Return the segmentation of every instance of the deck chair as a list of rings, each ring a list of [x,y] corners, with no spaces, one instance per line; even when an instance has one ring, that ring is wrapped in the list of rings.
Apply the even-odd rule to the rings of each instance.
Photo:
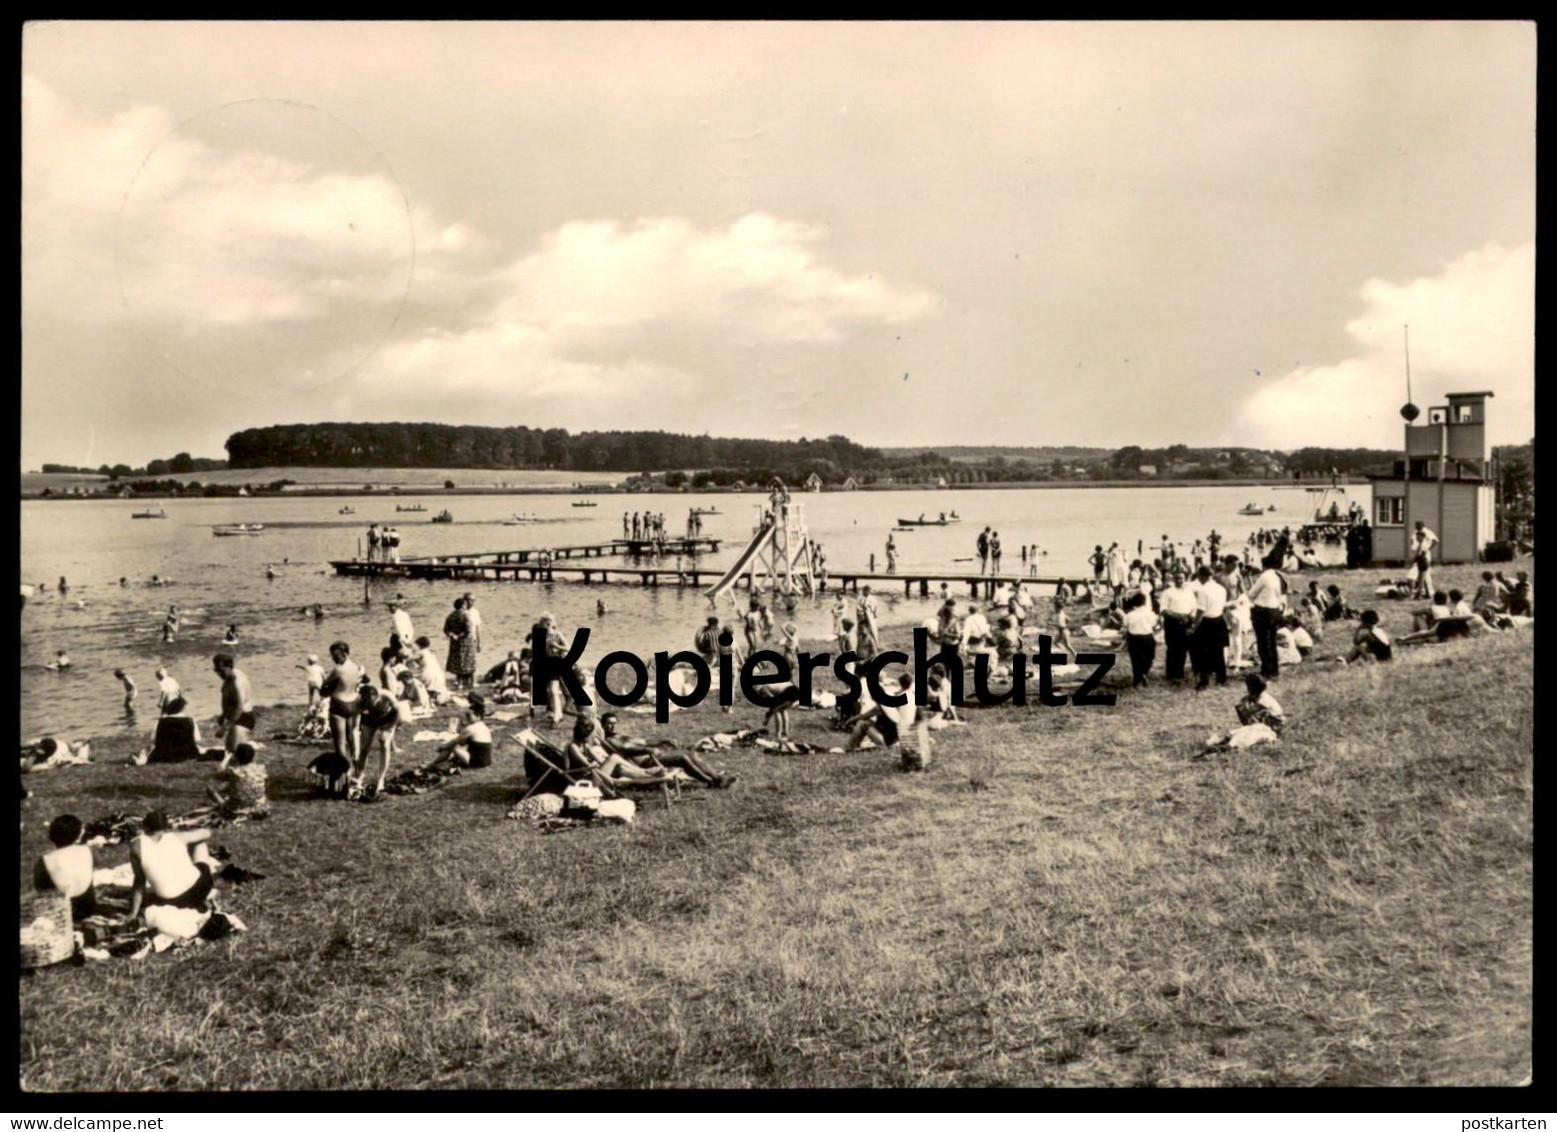
[[[528,788],[521,800],[537,793],[561,793],[571,784],[582,781],[595,781],[595,776],[586,768],[576,767],[565,750],[559,748],[533,729],[526,729],[510,737],[523,748],[523,761]]]
[[[609,778],[594,768],[579,766],[569,754],[533,729],[527,729],[511,737],[524,748],[524,765],[529,785],[521,801],[536,793],[560,793],[574,782],[592,782],[609,798],[622,797],[632,790],[659,790],[667,808],[671,805],[673,791],[679,797],[680,779],[656,759],[655,763],[664,776],[658,780],[641,782]]]

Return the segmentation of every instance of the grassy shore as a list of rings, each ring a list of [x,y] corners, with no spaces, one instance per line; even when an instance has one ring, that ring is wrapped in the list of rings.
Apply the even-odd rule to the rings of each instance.
[[[1237,690],[1126,689],[1115,709],[973,709],[968,726],[944,732],[930,773],[903,776],[882,751],[788,757],[739,750],[713,760],[743,777],[730,793],[687,792],[672,810],[646,801],[635,826],[539,834],[502,816],[522,776],[515,747],[437,791],[362,807],[311,800],[301,773],[312,751],[270,743],[274,817],[218,834],[241,864],[269,875],[224,897],[251,932],[174,957],[44,970],[21,980],[21,1084],[29,1090],[686,1086],[1513,1084],[1531,1072],[1532,646],[1527,632],[1403,651],[1391,666],[1288,669],[1275,689],[1292,721],[1279,749],[1196,758],[1209,731],[1230,725]],[[211,767],[137,768],[105,761],[129,752],[100,745],[99,765],[30,776],[21,842],[24,877],[51,815],[196,806]],[[686,742],[733,722],[709,704],[675,716],[659,733]],[[818,714],[797,713],[796,737],[831,743]],[[1371,604],[1371,575],[1344,579],[1352,601]],[[1407,615],[1400,603],[1379,603],[1396,633]],[[280,710],[262,720],[261,737],[294,721]],[[737,708],[733,723],[754,725],[756,709]],[[633,731],[654,732],[651,718],[630,716]]]

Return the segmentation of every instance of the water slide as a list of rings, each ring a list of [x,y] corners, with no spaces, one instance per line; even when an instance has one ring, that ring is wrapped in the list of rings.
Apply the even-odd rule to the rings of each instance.
[[[711,587],[705,591],[705,595],[712,600],[717,598],[734,585],[739,576],[746,571],[754,558],[774,537],[777,525],[770,520],[764,524],[754,536],[748,546],[724,575]]]

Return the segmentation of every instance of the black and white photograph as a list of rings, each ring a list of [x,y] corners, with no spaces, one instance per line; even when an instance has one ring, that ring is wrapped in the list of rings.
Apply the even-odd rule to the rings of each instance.
[[[36,1102],[88,1094],[284,1093],[366,1098],[538,1090],[1167,1089],[1515,1086],[1532,1084],[1536,31],[1534,21],[539,21],[37,20],[20,26],[20,755],[18,1088]]]

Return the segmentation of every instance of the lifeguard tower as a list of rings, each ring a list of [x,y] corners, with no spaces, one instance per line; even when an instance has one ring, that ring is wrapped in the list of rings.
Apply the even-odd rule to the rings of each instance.
[[[1488,454],[1485,433],[1487,391],[1447,394],[1447,404],[1428,408],[1426,424],[1414,424],[1421,411],[1409,403],[1400,410],[1405,424],[1404,459],[1396,461],[1393,475],[1371,476],[1373,496],[1373,532],[1371,565],[1404,563],[1409,557],[1409,540],[1419,520],[1440,537],[1436,559],[1446,564],[1477,562],[1494,536],[1496,467]]]

